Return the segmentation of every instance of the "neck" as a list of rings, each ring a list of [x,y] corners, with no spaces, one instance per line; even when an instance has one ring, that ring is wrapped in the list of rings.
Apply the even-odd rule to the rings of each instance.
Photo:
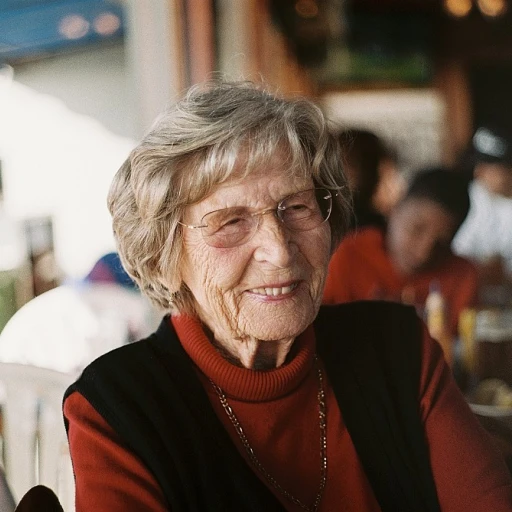
[[[213,337],[212,342],[216,347],[224,358],[233,364],[242,367],[255,370],[267,370],[279,367],[284,363],[291,349],[294,339],[281,340],[275,341],[264,341],[253,338],[224,341],[220,341]]]

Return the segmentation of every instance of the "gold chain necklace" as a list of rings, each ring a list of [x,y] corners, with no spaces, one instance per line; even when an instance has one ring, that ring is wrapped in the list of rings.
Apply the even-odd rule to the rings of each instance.
[[[304,510],[310,512],[316,512],[321,501],[326,484],[327,476],[327,444],[326,421],[326,409],[324,383],[323,374],[317,356],[315,356],[315,362],[318,378],[318,401],[319,415],[320,437],[320,485],[313,504],[309,507],[303,503],[280,485],[273,476],[269,474],[256,456],[249,442],[241,425],[221,388],[210,379],[210,381],[229,419],[233,425],[254,467],[261,473],[268,483],[289,500]]]

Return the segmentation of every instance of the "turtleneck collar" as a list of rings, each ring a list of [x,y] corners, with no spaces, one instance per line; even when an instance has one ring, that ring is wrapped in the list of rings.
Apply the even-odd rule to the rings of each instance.
[[[289,393],[298,386],[310,371],[313,365],[315,350],[315,338],[312,324],[295,340],[292,350],[293,357],[279,368],[264,371],[247,369],[236,366],[224,359],[209,340],[201,324],[198,320],[186,315],[177,315],[170,319],[184,349],[202,373],[220,387],[228,397],[246,401],[268,401],[276,399]]]

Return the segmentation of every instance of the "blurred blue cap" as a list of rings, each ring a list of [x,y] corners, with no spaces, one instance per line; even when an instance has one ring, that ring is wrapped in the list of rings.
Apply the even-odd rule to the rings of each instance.
[[[85,279],[88,282],[97,282],[116,283],[128,288],[136,289],[137,287],[133,280],[131,278],[126,272],[117,253],[115,251],[104,255],[97,261]]]

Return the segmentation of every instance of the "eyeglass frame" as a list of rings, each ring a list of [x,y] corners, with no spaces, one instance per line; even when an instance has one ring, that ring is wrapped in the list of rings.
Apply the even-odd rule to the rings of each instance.
[[[270,213],[274,213],[276,217],[286,228],[296,232],[309,231],[318,227],[328,221],[332,213],[332,203],[334,198],[338,196],[338,192],[324,187],[314,187],[312,188],[295,192],[284,197],[279,201],[275,207],[267,208],[249,214],[250,218],[259,217],[255,228],[251,235],[247,239],[233,245],[222,247],[218,247],[214,245],[210,245],[207,240],[207,236],[201,231],[203,239],[207,245],[216,248],[232,248],[240,246],[252,239],[252,238],[257,232],[261,224],[261,217]],[[278,212],[284,212],[287,208],[282,206],[283,202],[296,195],[311,191],[317,191],[319,190],[323,190],[329,194],[330,206],[326,216],[318,226],[306,229],[295,229],[288,227]],[[178,224],[189,229],[200,229],[209,227],[208,224],[191,225],[178,221]],[[201,221],[207,216],[220,211],[233,209],[238,207],[234,207],[222,208],[208,212],[202,216]],[[212,233],[211,237],[216,233]]]

